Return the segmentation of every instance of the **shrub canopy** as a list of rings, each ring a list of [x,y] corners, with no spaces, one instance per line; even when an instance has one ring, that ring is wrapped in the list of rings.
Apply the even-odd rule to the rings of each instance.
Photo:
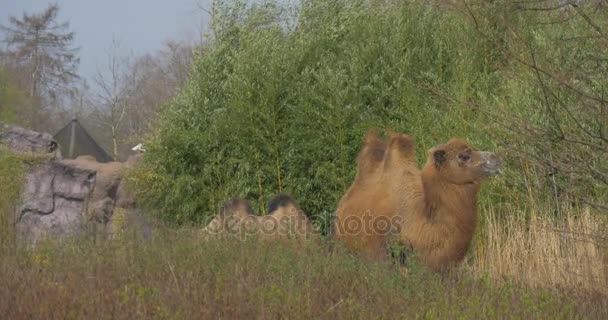
[[[303,0],[296,9],[268,1],[254,3],[216,1],[214,6],[213,41],[196,60],[189,84],[167,109],[158,133],[151,142],[145,166],[134,174],[137,189],[147,206],[164,218],[177,223],[203,222],[215,213],[222,202],[236,195],[248,199],[264,214],[264,203],[279,192],[292,194],[310,217],[325,223],[353,179],[355,172],[355,158],[365,133],[372,128],[389,128],[416,137],[419,162],[424,162],[426,150],[455,136],[465,138],[478,148],[496,150],[523,138],[503,130],[495,117],[507,100],[508,111],[543,122],[546,115],[536,109],[542,98],[541,90],[533,86],[533,73],[510,63],[501,44],[508,43],[508,30],[495,15],[497,5],[474,9],[486,18],[473,21],[466,14],[440,6],[410,3],[379,6],[360,0]],[[525,194],[524,178],[512,171],[496,181],[482,195],[482,201],[504,202],[509,193]],[[519,20],[515,17],[509,21],[517,26]]]

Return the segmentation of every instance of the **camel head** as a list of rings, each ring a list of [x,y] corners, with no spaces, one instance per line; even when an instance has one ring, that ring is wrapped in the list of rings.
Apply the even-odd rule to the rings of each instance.
[[[429,151],[429,164],[433,164],[441,177],[445,178],[448,182],[460,185],[474,183],[482,181],[486,177],[498,174],[502,166],[502,162],[494,153],[485,151],[477,151],[464,141],[459,139],[451,139],[445,144],[440,145],[433,148]]]

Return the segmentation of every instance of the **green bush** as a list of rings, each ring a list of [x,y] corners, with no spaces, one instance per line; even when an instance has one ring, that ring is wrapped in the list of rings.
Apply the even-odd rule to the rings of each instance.
[[[254,201],[254,205],[263,215],[265,202],[279,192],[289,193],[299,200],[304,210],[325,228],[332,212],[354,177],[356,155],[366,130],[387,128],[411,134],[417,139],[418,161],[423,163],[428,149],[455,136],[468,139],[476,148],[499,151],[507,162],[505,175],[491,180],[478,199],[485,205],[522,207],[550,201],[559,212],[560,203],[605,199],[608,193],[606,153],[608,149],[606,107],[603,96],[608,84],[602,73],[605,50],[602,37],[585,42],[586,35],[603,26],[608,19],[604,11],[550,10],[523,10],[509,2],[484,2],[455,9],[415,1],[384,5],[370,5],[368,1],[337,1],[303,0],[295,10],[273,1],[215,1],[213,28],[214,40],[196,61],[189,84],[165,112],[161,127],[150,145],[145,166],[135,174],[137,189],[149,210],[174,223],[201,223],[216,212],[219,204],[236,195]],[[570,14],[572,18],[563,23],[546,23]],[[585,17],[601,23],[592,27]]]
[[[482,63],[486,46],[476,38],[470,25],[459,15],[432,7],[404,4],[393,10],[369,7],[366,1],[303,1],[295,14],[271,2],[250,6],[239,3],[230,5],[216,4],[217,13],[214,25],[215,42],[196,62],[189,85],[168,109],[162,126],[147,155],[147,173],[141,172],[139,189],[148,206],[171,222],[198,222],[215,213],[218,205],[230,197],[239,196],[256,201],[256,206],[263,212],[264,203],[278,192],[288,192],[300,201],[304,210],[314,218],[321,219],[332,213],[340,197],[348,187],[355,173],[354,160],[365,132],[372,128],[388,128],[409,133],[417,138],[420,161],[425,158],[425,150],[454,136],[464,136],[481,148],[492,147],[478,126],[481,116],[467,107],[449,104],[431,93],[431,88],[439,88],[457,98],[477,97],[482,100],[493,95],[496,79],[489,67]]]

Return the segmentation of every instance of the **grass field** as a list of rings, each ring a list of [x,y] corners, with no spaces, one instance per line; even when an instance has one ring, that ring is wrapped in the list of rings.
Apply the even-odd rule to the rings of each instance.
[[[152,240],[143,240],[129,229],[112,241],[82,239],[61,243],[45,242],[32,249],[2,248],[0,263],[0,319],[216,319],[220,318],[291,319],[329,318],[334,319],[386,319],[393,318],[416,319],[483,319],[487,318],[532,319],[605,319],[608,315],[606,248],[592,234],[602,225],[589,215],[571,216],[562,224],[538,218],[530,229],[513,218],[508,226],[498,226],[489,218],[487,231],[479,234],[469,260],[446,276],[430,273],[413,261],[406,269],[392,263],[374,263],[366,261],[338,247],[330,253],[326,242],[302,246],[289,242],[225,239],[202,240],[198,229],[158,228]]]

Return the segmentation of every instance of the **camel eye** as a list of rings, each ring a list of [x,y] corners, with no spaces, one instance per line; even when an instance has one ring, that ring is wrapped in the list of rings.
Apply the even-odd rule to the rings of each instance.
[[[469,154],[460,154],[459,156],[460,160],[465,161],[465,162],[470,160],[470,158],[471,158]]]

